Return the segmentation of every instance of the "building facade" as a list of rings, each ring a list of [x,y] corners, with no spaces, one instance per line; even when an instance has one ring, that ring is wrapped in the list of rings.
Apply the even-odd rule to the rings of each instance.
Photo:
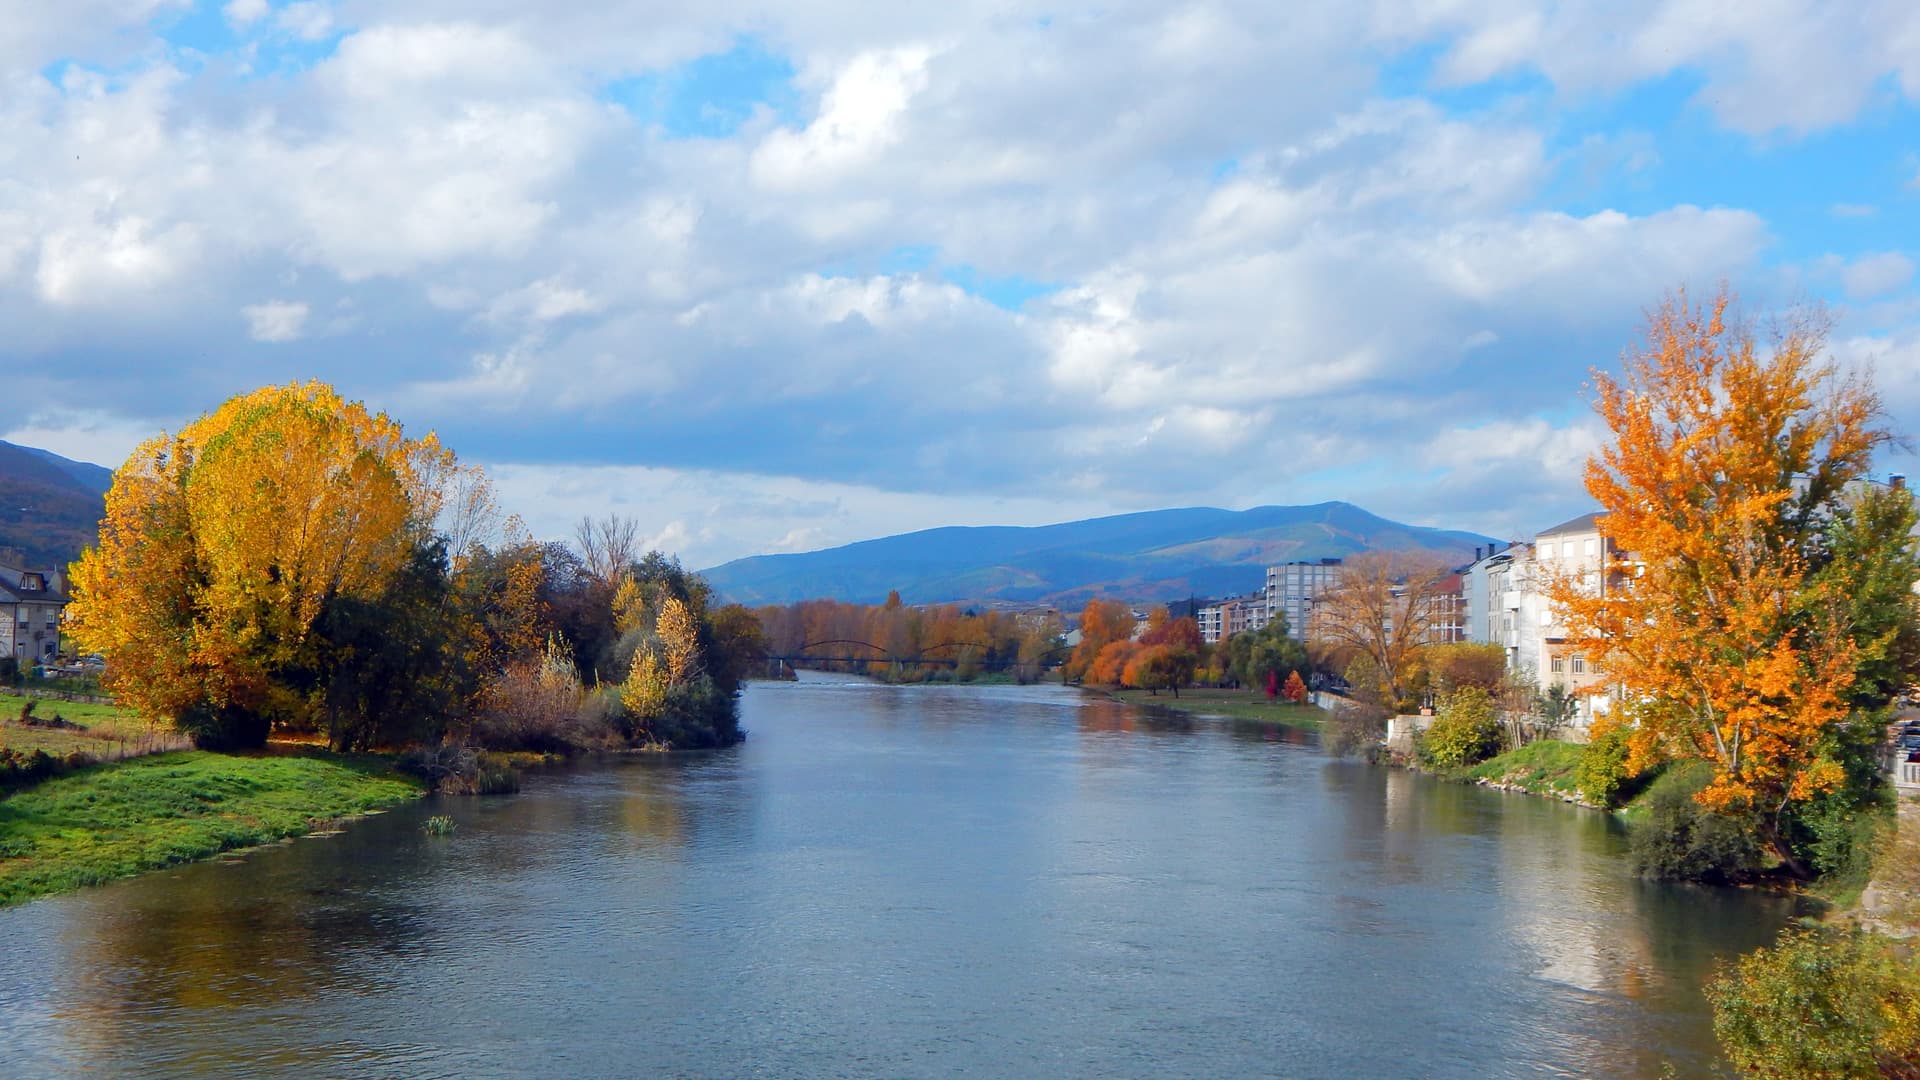
[[[1338,558],[1325,558],[1315,561],[1297,561],[1269,567],[1267,571],[1264,599],[1265,620],[1269,621],[1278,616],[1285,616],[1288,636],[1298,640],[1305,640],[1307,626],[1315,599],[1338,585],[1343,569],[1343,561]]]
[[[62,575],[57,570],[30,570],[0,565],[0,655],[13,657],[23,669],[35,664],[52,662],[59,653],[59,628],[61,613],[68,600]]]
[[[1508,668],[1534,680],[1543,690],[1557,685],[1578,695],[1579,709],[1574,726],[1583,730],[1610,705],[1604,677],[1596,657],[1570,639],[1564,615],[1549,598],[1550,583],[1565,580],[1580,589],[1604,595],[1606,589],[1616,584],[1621,555],[1599,531],[1596,514],[1585,514],[1539,533],[1533,542],[1509,544],[1479,556],[1462,574],[1465,640],[1499,644],[1506,651]]]
[[[1237,634],[1265,627],[1265,594],[1229,599],[1210,603],[1197,609],[1195,617],[1203,640],[1209,643],[1219,643]]]

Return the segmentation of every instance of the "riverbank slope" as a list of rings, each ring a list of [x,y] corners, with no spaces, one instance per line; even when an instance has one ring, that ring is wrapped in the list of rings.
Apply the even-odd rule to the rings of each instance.
[[[375,811],[424,794],[421,783],[394,770],[390,759],[376,756],[320,754],[236,756],[199,751],[182,751],[87,767],[26,789],[0,802],[0,907],[241,848],[303,834],[329,821]]]
[[[1319,731],[1327,715],[1324,710],[1309,704],[1297,704],[1280,699],[1268,700],[1262,695],[1242,690],[1195,688],[1182,691],[1178,698],[1168,693],[1155,694],[1141,690],[1116,689],[1091,691],[1131,704],[1155,706],[1181,712],[1283,725]]]

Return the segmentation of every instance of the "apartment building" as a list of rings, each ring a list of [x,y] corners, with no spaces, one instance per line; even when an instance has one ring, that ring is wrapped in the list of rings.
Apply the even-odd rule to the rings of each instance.
[[[1196,610],[1195,617],[1203,640],[1209,643],[1217,643],[1240,633],[1265,627],[1265,594],[1258,594],[1253,596],[1223,600],[1203,605]]]
[[[1530,543],[1509,544],[1477,555],[1475,562],[1463,572],[1464,640],[1500,644],[1506,651],[1509,669],[1532,677],[1543,689],[1557,685],[1581,694],[1577,726],[1584,728],[1609,706],[1598,660],[1570,638],[1564,616],[1548,598],[1549,582],[1570,581],[1583,590],[1602,592],[1616,582],[1608,568],[1620,554],[1599,532],[1596,513],[1589,513],[1544,530]]]
[[[1339,584],[1344,562],[1338,558],[1323,558],[1316,561],[1297,561],[1269,567],[1267,571],[1264,599],[1265,620],[1270,621],[1275,615],[1285,615],[1288,636],[1304,641],[1314,600]]]

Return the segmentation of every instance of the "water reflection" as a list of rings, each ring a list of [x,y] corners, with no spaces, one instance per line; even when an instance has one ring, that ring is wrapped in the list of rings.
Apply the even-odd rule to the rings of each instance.
[[[1133,707],[1054,688],[880,687],[842,679],[753,688],[746,746],[695,757],[629,759],[535,776],[520,797],[425,804],[227,865],[198,865],[0,914],[0,1075],[312,1073],[316,1075],[984,1075],[1651,1076],[1671,1057],[1685,1076],[1706,1070],[1713,1054],[1698,983],[1715,958],[1764,942],[1788,912],[1764,897],[1643,885],[1624,874],[1619,830],[1601,814],[1324,758],[1307,732]],[[459,822],[452,837],[424,837],[419,818],[446,811]]]

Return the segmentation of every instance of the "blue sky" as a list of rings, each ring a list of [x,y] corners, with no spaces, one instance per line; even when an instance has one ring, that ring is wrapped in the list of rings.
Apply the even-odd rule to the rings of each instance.
[[[138,441],[264,381],[322,377],[487,464],[537,533],[561,536],[580,513],[621,508],[694,565],[949,523],[1030,523],[1163,506],[1349,501],[1407,520],[1519,537],[1586,509],[1578,471],[1599,438],[1580,393],[1589,369],[1610,367],[1665,290],[1731,284],[1755,317],[1805,301],[1829,305],[1835,359],[1872,370],[1898,429],[1920,421],[1920,15],[1910,3],[1785,0],[1761,12],[1688,1],[1293,4],[1240,2],[944,5],[549,3],[502,0],[77,0],[20,14],[0,51],[0,348],[21,401],[0,436],[113,465]]]

